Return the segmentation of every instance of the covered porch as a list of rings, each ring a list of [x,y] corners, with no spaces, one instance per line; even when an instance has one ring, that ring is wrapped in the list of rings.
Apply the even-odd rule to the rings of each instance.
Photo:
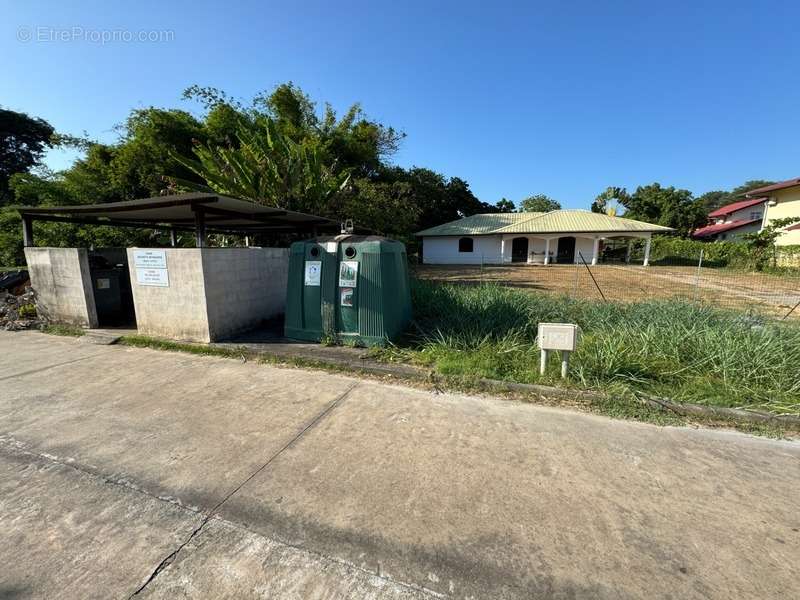
[[[575,233],[567,232],[556,234],[503,234],[500,241],[502,262],[545,265],[556,264],[578,264],[584,262],[593,265],[598,264],[604,245],[611,240],[623,240],[627,241],[625,263],[630,263],[631,259],[633,241],[637,239],[645,239],[643,266],[649,266],[652,232]]]

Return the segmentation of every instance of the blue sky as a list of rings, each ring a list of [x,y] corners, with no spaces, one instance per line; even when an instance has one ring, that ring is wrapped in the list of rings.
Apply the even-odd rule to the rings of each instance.
[[[504,196],[515,201],[534,193],[547,193],[567,207],[587,208],[596,194],[609,185],[633,187],[655,181],[700,192],[730,188],[752,178],[785,179],[800,175],[800,44],[797,37],[800,2],[417,2],[163,2],[61,2],[3,0],[0,42],[3,70],[0,105],[48,119],[59,131],[88,134],[105,142],[117,138],[113,128],[134,108],[152,106],[198,108],[179,99],[183,88],[195,83],[217,87],[243,99],[292,79],[318,101],[329,101],[340,110],[358,100],[371,117],[405,131],[408,136],[394,161],[403,166],[419,165],[465,179],[480,199],[493,202]],[[172,32],[169,42],[99,42],[91,39],[109,30]],[[55,151],[47,159],[54,168],[66,167],[73,156]],[[44,41],[74,28],[77,39]]]

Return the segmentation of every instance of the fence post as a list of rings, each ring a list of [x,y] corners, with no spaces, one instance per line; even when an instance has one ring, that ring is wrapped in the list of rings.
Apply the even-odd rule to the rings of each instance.
[[[580,269],[580,264],[577,262],[574,263],[575,269],[575,276],[574,283],[573,298],[576,299],[578,298],[579,283]]]
[[[704,254],[704,249],[701,249],[700,252],[695,281],[695,301],[698,302],[700,301],[700,289],[699,285]]]

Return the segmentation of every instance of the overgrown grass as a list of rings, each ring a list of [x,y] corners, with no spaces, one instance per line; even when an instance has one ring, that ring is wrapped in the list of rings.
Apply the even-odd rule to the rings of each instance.
[[[528,293],[492,284],[470,287],[415,281],[413,287],[416,330],[408,345],[383,351],[384,358],[401,359],[433,367],[442,374],[485,377],[525,383],[556,383],[555,379],[539,377],[536,337],[538,322],[571,322],[579,324],[583,333],[578,350],[572,355],[569,385],[628,393],[642,392],[700,404],[764,409],[779,413],[800,414],[800,326],[676,300],[667,300],[625,304],[595,302]],[[552,356],[551,372],[557,372],[557,356]]]

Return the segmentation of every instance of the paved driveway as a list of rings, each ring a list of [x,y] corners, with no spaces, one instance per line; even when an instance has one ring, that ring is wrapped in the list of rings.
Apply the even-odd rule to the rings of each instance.
[[[762,439],[731,432],[659,427],[493,399],[425,392],[317,372],[269,367],[230,360],[119,347],[103,347],[37,333],[2,333],[0,344],[0,598],[60,597],[77,598],[436,598],[784,598],[800,596],[796,568],[800,561],[800,444]]]

